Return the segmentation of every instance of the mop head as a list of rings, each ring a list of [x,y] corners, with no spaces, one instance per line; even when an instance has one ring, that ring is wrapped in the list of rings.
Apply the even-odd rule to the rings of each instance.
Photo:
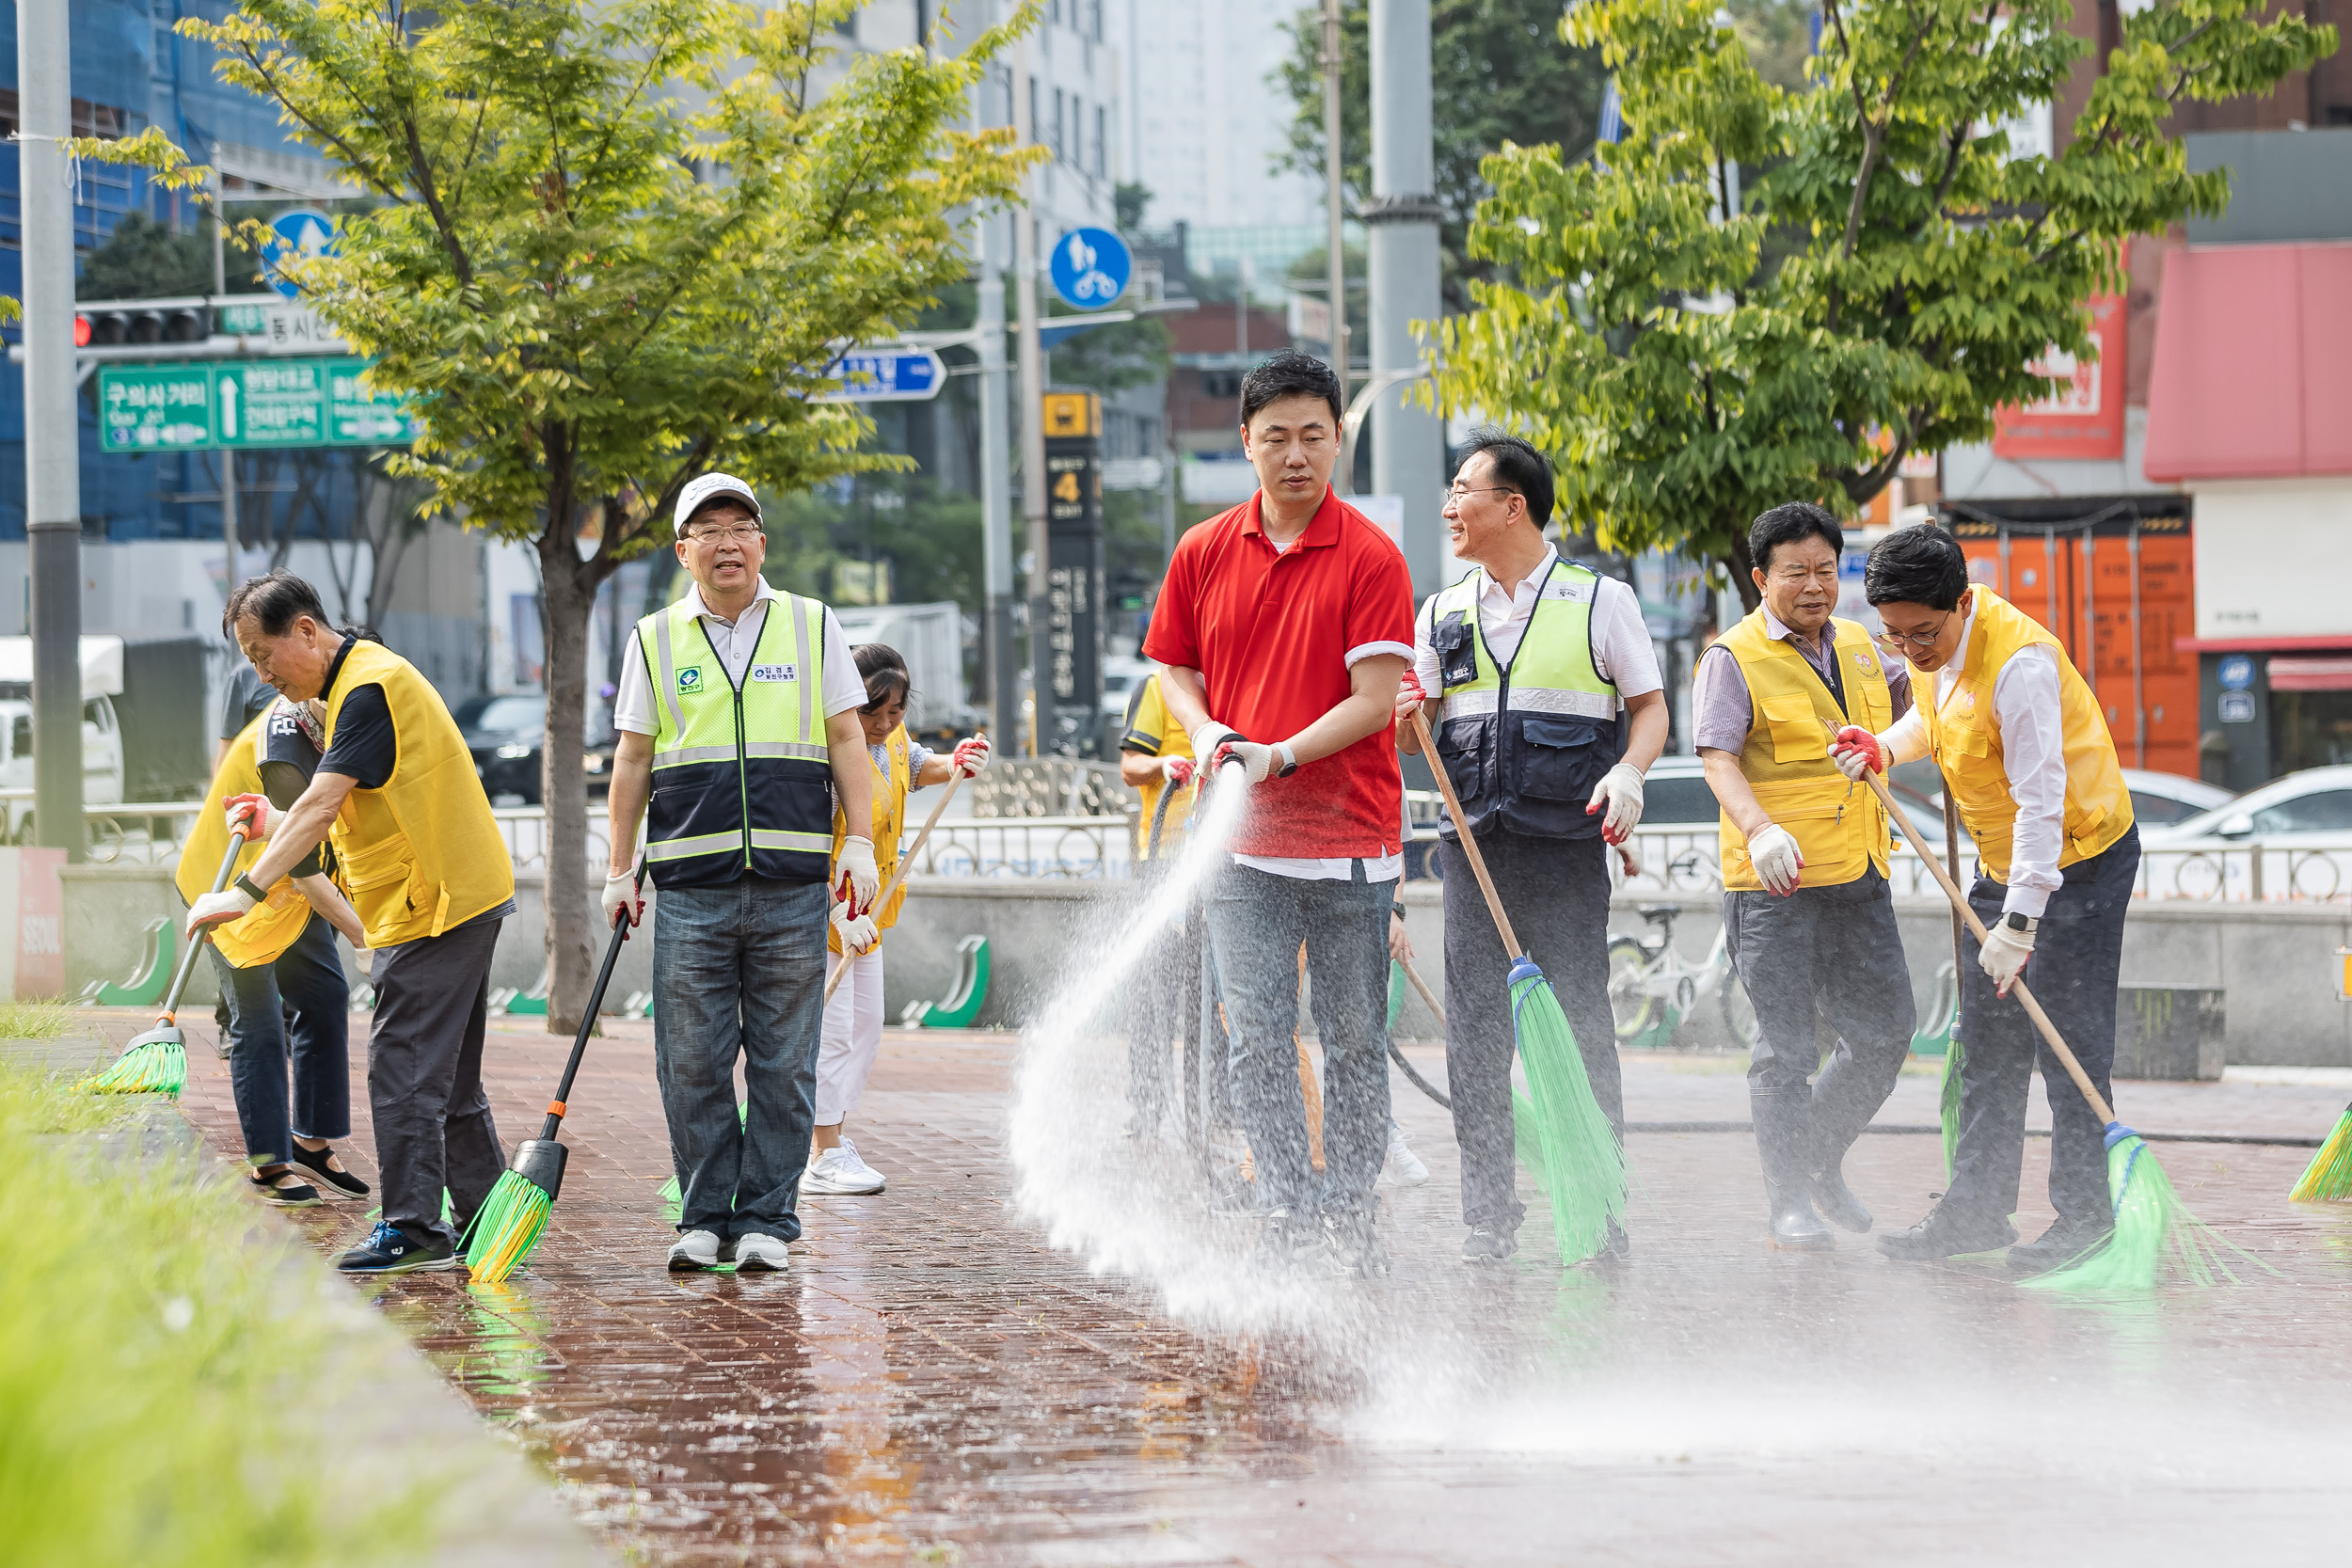
[[[1610,1220],[1623,1218],[1627,1191],[1626,1166],[1619,1137],[1597,1103],[1572,1032],[1550,985],[1535,963],[1523,957],[1515,963],[1509,977],[1516,1037],[1530,1086],[1543,1184],[1550,1200],[1562,1262],[1570,1265],[1596,1254],[1604,1243]]]
[[[2352,1196],[2352,1106],[2348,1106],[2290,1194],[2290,1201],[2303,1202],[2341,1200]]]
[[[473,1282],[488,1284],[503,1281],[523,1264],[542,1235],[552,1201],[548,1194],[527,1177],[512,1169],[503,1172],[459,1241]]]
[[[1964,1048],[1955,1029],[1948,1040],[1940,1085],[1940,1115],[1943,1148],[1947,1186],[1954,1167],[1960,1124]]]
[[[2113,1121],[2106,1132],[2115,1224],[2109,1239],[2076,1259],[2022,1283],[2030,1288],[2090,1292],[2146,1291],[2168,1270],[2181,1279],[2202,1287],[2221,1279],[2239,1283],[2228,1264],[2228,1255],[2265,1271],[2269,1267],[2226,1240],[2188,1212],[2151,1150],[2133,1130]]]
[[[86,1092],[127,1094],[162,1093],[177,1097],[183,1086],[186,1074],[185,1046],[174,1031],[136,1040],[107,1069],[83,1085]]]

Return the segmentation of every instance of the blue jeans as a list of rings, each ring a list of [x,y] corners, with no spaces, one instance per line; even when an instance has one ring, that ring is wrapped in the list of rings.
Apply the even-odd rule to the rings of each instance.
[[[1209,895],[1207,918],[1219,992],[1231,1032],[1232,1083],[1263,1203],[1298,1212],[1366,1212],[1385,1156],[1391,1112],[1385,1031],[1388,967],[1385,927],[1394,886],[1364,881],[1360,863],[1352,881],[1295,879],[1237,864],[1220,871]],[[1324,1049],[1325,1172],[1319,1184],[1311,1167],[1294,1037],[1298,1016],[1299,952],[1304,944],[1311,1006]]]
[[[657,1071],[682,1200],[679,1230],[709,1230],[723,1239],[758,1232],[789,1242],[802,1234],[795,1200],[813,1136],[815,1068],[820,1040],[829,891],[824,882],[787,883],[748,876],[722,886],[661,889],[654,934],[654,1006]],[[748,1108],[739,1121],[732,1079],[739,1050],[744,1060]]]
[[[349,1137],[348,988],[329,924],[314,915],[293,943],[274,962],[243,969],[232,967],[215,947],[212,954],[230,1010],[230,1076],[248,1161],[258,1166],[289,1162],[294,1134],[335,1141]],[[291,1054],[293,1089],[290,1110],[287,1069]],[[290,1030],[284,1014],[287,1006],[294,1012]]]

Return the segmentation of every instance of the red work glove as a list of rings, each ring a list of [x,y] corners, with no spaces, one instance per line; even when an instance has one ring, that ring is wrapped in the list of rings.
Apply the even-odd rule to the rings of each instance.
[[[265,796],[258,794],[242,794],[230,797],[224,802],[226,819],[229,830],[232,833],[242,832],[248,841],[268,837],[271,814],[270,803]]]
[[[1195,759],[1180,756],[1171,756],[1162,759],[1161,766],[1164,777],[1168,784],[1181,788],[1192,782],[1198,770]]]
[[[1395,722],[1400,726],[1409,726],[1411,713],[1427,700],[1426,694],[1416,672],[1408,668],[1402,678],[1392,716]]]
[[[1859,780],[1865,769],[1882,775],[1887,770],[1887,758],[1883,745],[1874,734],[1859,726],[1848,726],[1836,732],[1831,752],[1832,758],[1849,779]]]
[[[973,776],[988,768],[992,755],[992,748],[986,736],[977,735],[959,743],[953,750],[952,764],[955,770],[965,777]]]

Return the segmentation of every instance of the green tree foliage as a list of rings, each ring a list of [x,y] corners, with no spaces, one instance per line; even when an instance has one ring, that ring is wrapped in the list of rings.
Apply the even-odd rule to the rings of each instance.
[[[1562,24],[1572,41],[1599,47],[1617,73],[1629,132],[1601,162],[1566,160],[1558,146],[1505,149],[1484,165],[1496,195],[1481,207],[1470,246],[1513,279],[1471,285],[1480,310],[1422,327],[1440,353],[1439,402],[1508,420],[1554,455],[1572,518],[1616,550],[1664,545],[1722,561],[1752,607],[1743,531],[1768,506],[1803,498],[1849,511],[1878,494],[1906,454],[1989,437],[1995,407],[2046,396],[2053,383],[2027,369],[2052,344],[2088,358],[2086,299],[2122,285],[2122,241],[2227,205],[2226,174],[2192,175],[2164,122],[2177,103],[2255,95],[2332,50],[2335,31],[2290,15],[2264,23],[2254,0],[2167,0],[2129,16],[2061,154],[2012,156],[2002,122],[2057,95],[2086,46],[2065,31],[2069,0],[1899,0],[1859,8],[1830,0],[1812,88],[1792,94],[1764,80],[1711,0],[1592,0]],[[1733,165],[1765,168],[1729,222],[1722,214]],[[1795,237],[1779,266],[1759,266],[1766,233]]]
[[[289,266],[323,316],[376,363],[373,384],[407,395],[423,435],[392,467],[427,486],[425,509],[535,547],[542,580],[550,736],[582,733],[587,621],[599,585],[624,560],[668,544],[674,498],[697,474],[721,467],[785,494],[845,474],[904,467],[906,459],[860,449],[866,423],[850,405],[818,403],[837,344],[889,337],[966,268],[955,223],[973,207],[1009,198],[1028,161],[1005,131],[959,130],[985,65],[1037,17],[1034,3],[950,58],[914,49],[834,58],[853,0],[746,7],[712,0],[455,0],[422,12],[395,0],[246,0],[224,21],[183,20],[180,30],[219,48],[221,77],[275,103],[295,136],[334,162],[371,199],[341,219],[338,252]],[[584,799],[579,747],[547,746],[551,1030],[575,1028],[590,978]]]
[[[954,600],[969,613],[984,605],[981,504],[977,498],[940,488],[920,475],[867,473],[782,499],[764,508],[769,543],[765,576],[781,590],[831,598],[836,562],[888,561],[893,600],[911,603]]]
[[[156,298],[210,293],[213,281],[211,245],[203,234],[178,232],[140,212],[122,214],[108,237],[84,259],[76,288],[77,298],[95,300]]]
[[[1493,277],[1492,263],[1470,249],[1467,239],[1479,203],[1492,193],[1481,162],[1508,144],[1558,144],[1581,152],[1593,140],[1605,79],[1595,50],[1565,41],[1560,27],[1562,0],[1431,0],[1432,75],[1436,192],[1442,213],[1440,235],[1444,299],[1449,312],[1470,308],[1469,281]],[[1279,71],[1279,83],[1296,107],[1286,151],[1277,166],[1321,179],[1326,166],[1319,11],[1309,8],[1285,24],[1294,50]],[[1369,0],[1345,0],[1342,17],[1343,166],[1352,207],[1368,200],[1371,187]]]

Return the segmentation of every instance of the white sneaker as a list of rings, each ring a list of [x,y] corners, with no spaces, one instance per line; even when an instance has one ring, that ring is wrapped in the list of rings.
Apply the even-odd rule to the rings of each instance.
[[[739,1273],[782,1272],[788,1267],[788,1254],[785,1243],[775,1237],[763,1233],[748,1233],[736,1239],[733,1257]]]
[[[674,1272],[689,1272],[715,1267],[718,1262],[721,1247],[720,1238],[713,1232],[702,1228],[683,1232],[668,1252],[668,1268]]]
[[[802,1194],[820,1196],[872,1196],[884,1191],[884,1178],[863,1162],[850,1140],[845,1138],[834,1148],[824,1151],[804,1174],[801,1183]]]
[[[1409,1148],[1400,1124],[1392,1120],[1388,1144],[1384,1173],[1401,1184],[1411,1186],[1425,1184],[1429,1179],[1429,1173],[1424,1164]]]

